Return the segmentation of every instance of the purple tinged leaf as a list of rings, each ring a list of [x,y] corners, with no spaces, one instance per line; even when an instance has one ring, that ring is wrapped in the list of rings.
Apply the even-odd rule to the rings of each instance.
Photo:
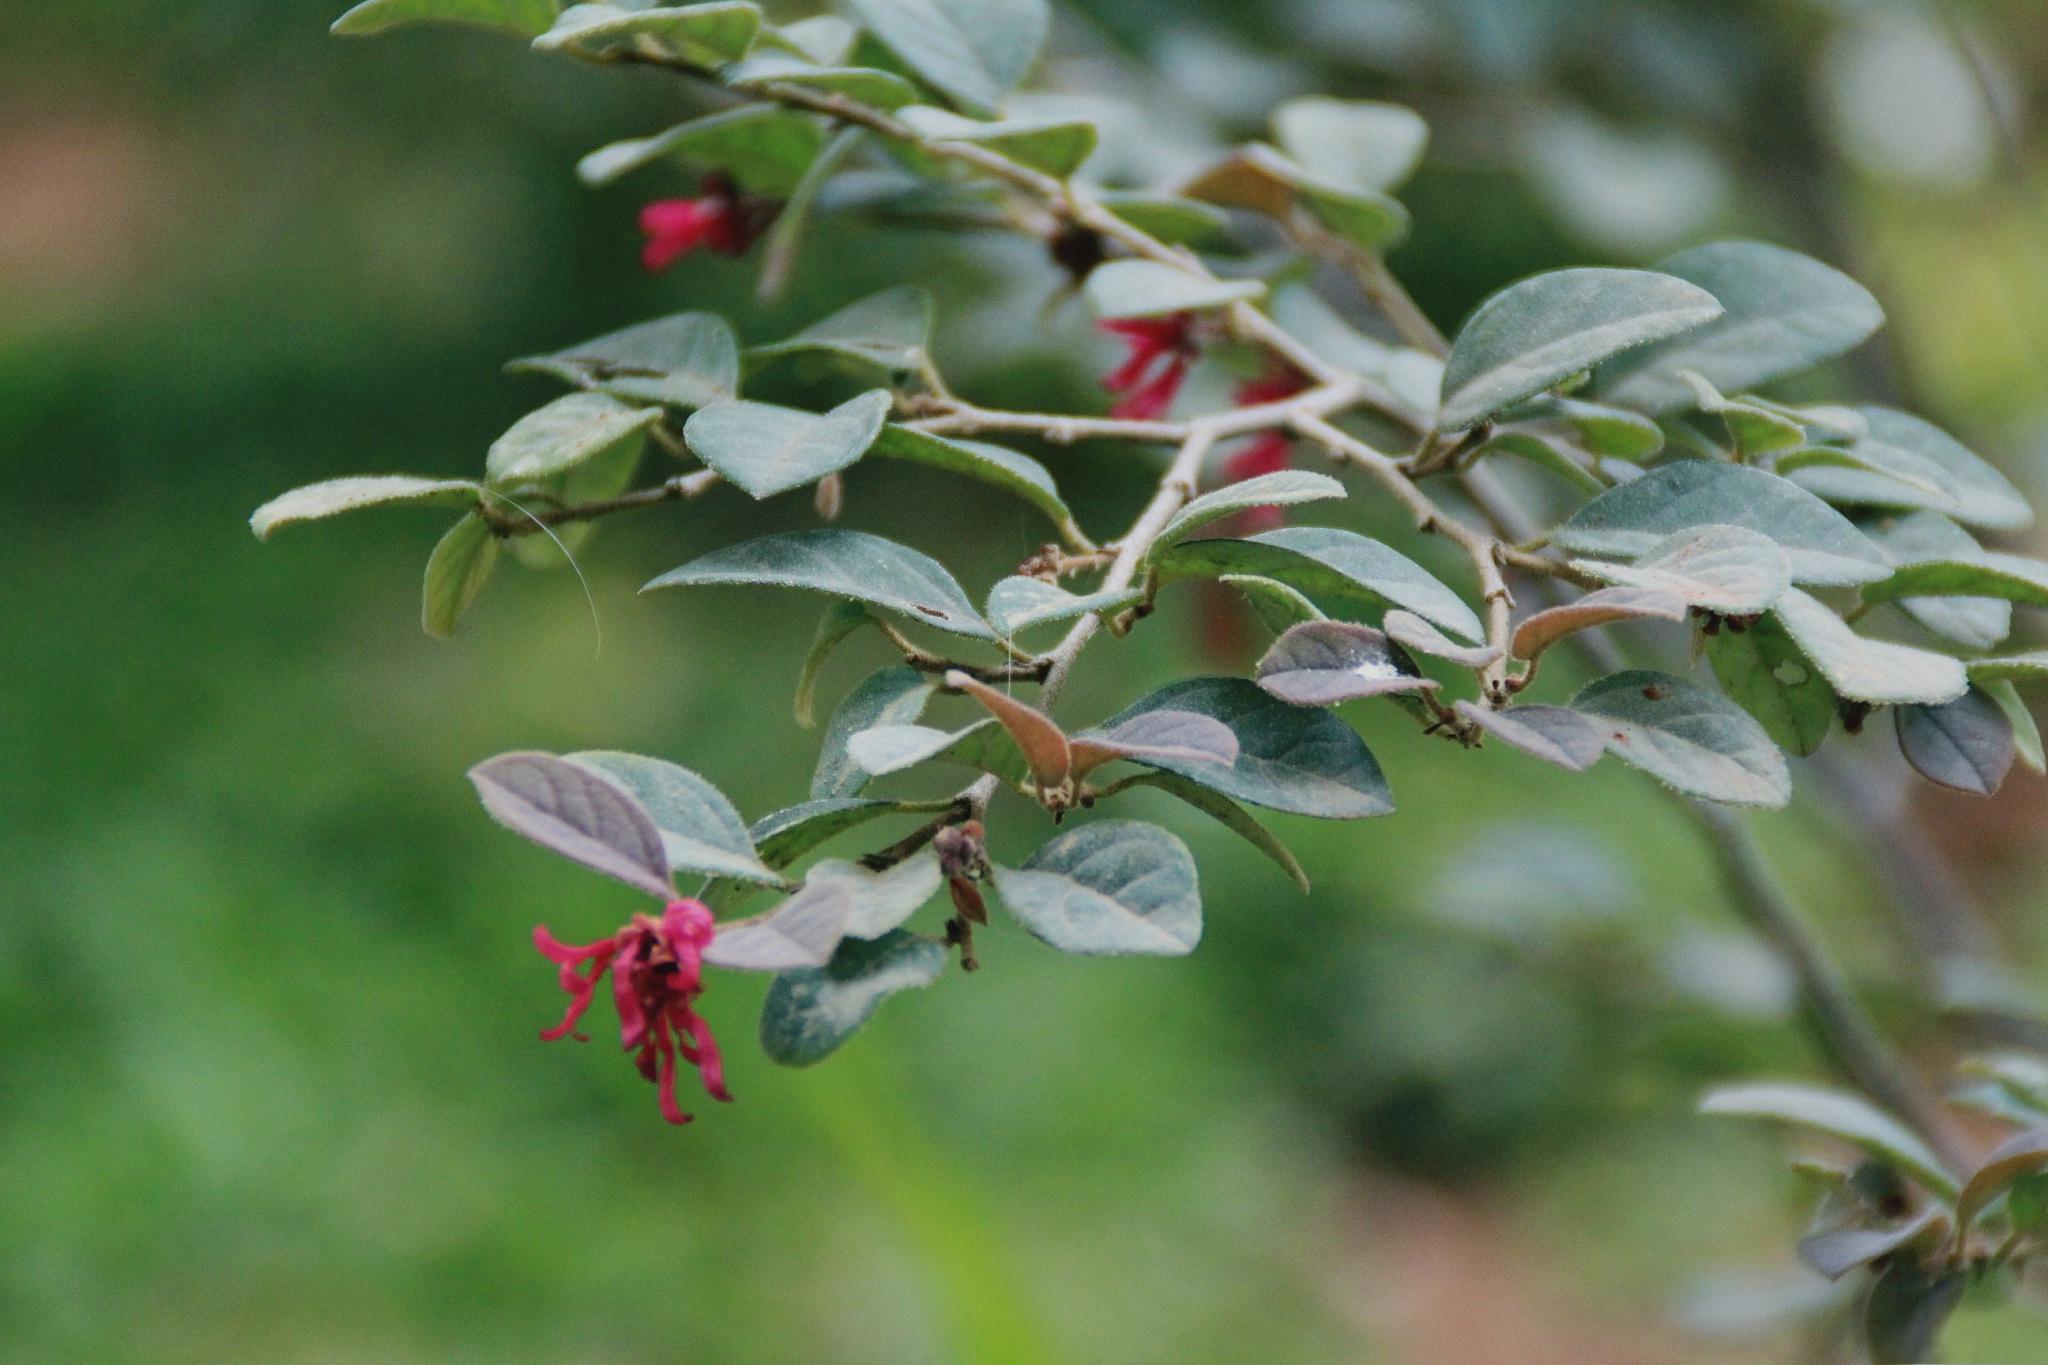
[[[1236,733],[1217,719],[1194,712],[1171,709],[1142,713],[1109,730],[1093,730],[1072,739],[1072,771],[1077,778],[1110,761],[1126,758],[1148,762],[1207,763],[1227,768],[1235,763],[1240,748]]]
[[[2017,1135],[1996,1148],[1969,1178],[1958,1200],[1957,1220],[1966,1234],[1974,1219],[1995,1199],[2022,1179],[2048,1171],[2048,1126]]]
[[[1800,1241],[1798,1249],[1801,1261],[1830,1280],[1838,1280],[1849,1272],[1896,1251],[1917,1239],[1939,1219],[1946,1230],[1947,1220],[1937,1208],[1927,1208],[1914,1217],[1892,1225],[1873,1227],[1843,1227],[1807,1236]]]
[[[1961,698],[1939,705],[1905,705],[1895,709],[1895,725],[1901,752],[1916,771],[1934,783],[1973,795],[1988,796],[1999,790],[2018,752],[2011,725],[1995,701],[1974,685]]]
[[[1255,674],[1259,687],[1282,700],[1298,706],[1327,706],[1359,698],[1434,689],[1439,684],[1423,675],[1405,651],[1376,629],[1348,622],[1324,620],[1303,623],[1287,630],[1260,661]]]
[[[1499,658],[1502,652],[1498,647],[1461,645],[1444,634],[1428,621],[1412,612],[1397,608],[1386,611],[1381,625],[1389,638],[1403,647],[1472,669],[1484,668]]]
[[[703,958],[708,963],[729,969],[778,972],[823,965],[829,961],[843,936],[855,902],[845,887],[830,879],[805,886],[771,911],[753,918],[721,923]]]
[[[676,896],[660,832],[639,802],[615,783],[573,763],[545,753],[525,752],[501,755],[474,766],[469,774],[489,814],[509,829],[554,852],[665,901]]]
[[[1498,741],[1570,771],[1584,771],[1605,753],[1606,736],[1595,723],[1570,708],[1544,705],[1524,705],[1501,711],[1462,700],[1453,706],[1458,715]]]

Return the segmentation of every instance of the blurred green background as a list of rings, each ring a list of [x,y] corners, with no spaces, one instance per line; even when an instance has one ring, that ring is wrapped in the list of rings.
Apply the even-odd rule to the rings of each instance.
[[[1615,764],[1569,784],[1520,757],[1423,743],[1393,711],[1362,720],[1404,809],[1366,826],[1275,820],[1317,881],[1309,899],[1196,815],[1159,808],[1200,857],[1210,927],[1187,961],[1075,961],[993,928],[979,973],[894,1002],[850,1048],[812,1072],[777,1071],[751,1043],[761,982],[722,976],[707,999],[740,1100],[673,1131],[612,1049],[538,1045],[561,1003],[529,926],[581,941],[609,930],[635,903],[492,828],[460,773],[503,748],[626,747],[677,758],[722,784],[750,817],[801,798],[815,743],[783,709],[817,604],[743,589],[635,598],[638,583],[704,549],[810,518],[801,494],[756,507],[728,491],[609,527],[584,556],[596,618],[573,577],[502,571],[453,644],[417,632],[417,576],[441,518],[405,510],[253,540],[246,514],[285,486],[358,471],[470,474],[492,436],[552,391],[500,363],[683,307],[732,311],[755,341],[905,276],[934,287],[959,384],[985,402],[1090,404],[1110,347],[1069,307],[1031,333],[1053,280],[1019,248],[824,224],[787,299],[755,306],[751,263],[702,258],[654,280],[635,265],[637,205],[688,183],[660,170],[590,193],[570,173],[583,151],[687,117],[692,96],[657,73],[586,69],[489,37],[419,31],[368,44],[326,37],[338,0],[101,0],[11,12],[0,47],[0,437],[13,513],[0,555],[16,623],[0,652],[0,1357],[6,1361],[1664,1362],[1792,1359],[1770,1311],[1826,1288],[1790,1263],[1800,1193],[1768,1137],[1694,1120],[1690,1099],[1710,1079],[1817,1067],[1786,1015],[1782,981],[1737,932],[1685,831]],[[1398,269],[1445,326],[1507,279],[1570,261],[1646,261],[1708,235],[1764,235],[1826,256],[1874,288],[1894,323],[1833,380],[1842,391],[1906,398],[1974,443],[2038,498],[2048,483],[2048,31],[2037,0],[1968,4],[1331,0],[1318,4],[1098,0],[1062,12],[1050,83],[1133,94],[1190,143],[1248,132],[1273,100],[1308,89],[1413,102],[1437,129]],[[1923,1043],[1897,928],[1839,829],[1804,806],[1760,821],[1774,854],[1891,1021]],[[1044,538],[1032,514],[960,486],[864,469],[849,483],[848,521],[940,553],[976,592]],[[2041,961],[2043,785],[2018,777],[1995,805],[1924,804],[2024,963]],[[1088,720],[1176,673],[1232,670],[1191,596],[1129,646],[1090,654],[1068,708]],[[1144,453],[1100,448],[1045,453],[1091,530],[1122,526],[1151,478]],[[1972,1304],[1948,1338],[1952,1359],[2048,1362],[2048,1321]],[[833,661],[830,697],[881,660],[870,648]]]

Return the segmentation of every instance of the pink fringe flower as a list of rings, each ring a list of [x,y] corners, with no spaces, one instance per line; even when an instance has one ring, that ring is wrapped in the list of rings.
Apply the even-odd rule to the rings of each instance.
[[[649,272],[659,273],[702,246],[729,256],[743,254],[753,237],[729,179],[714,174],[702,180],[700,197],[654,201],[643,207],[638,224],[647,239],[642,252],[642,263]]]
[[[1156,421],[1165,415],[1182,386],[1199,349],[1193,330],[1194,314],[1183,312],[1160,318],[1114,319],[1099,323],[1100,328],[1124,340],[1130,349],[1126,361],[1102,380],[1104,390],[1122,395],[1109,411],[1111,416],[1126,420]]]
[[[672,1124],[689,1123],[692,1117],[681,1110],[676,1092],[678,1058],[697,1068],[706,1091],[716,1100],[729,1102],[720,1053],[707,1021],[695,1011],[694,1002],[703,989],[701,956],[715,934],[713,913],[698,900],[684,899],[669,903],[660,918],[640,913],[614,935],[582,947],[562,944],[540,925],[533,932],[537,948],[558,967],[559,984],[571,1000],[560,1023],[540,1034],[546,1042],[569,1036],[588,1041],[575,1027],[593,1002],[600,981],[609,971],[623,1050],[634,1052],[641,1075],[656,1085],[660,1112]]]

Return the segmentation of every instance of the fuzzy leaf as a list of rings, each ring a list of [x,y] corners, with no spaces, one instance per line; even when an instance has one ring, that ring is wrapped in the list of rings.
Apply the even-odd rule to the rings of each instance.
[[[1905,1173],[1943,1201],[1953,1204],[1959,1192],[1958,1183],[1936,1154],[1903,1123],[1859,1097],[1835,1091],[1797,1084],[1751,1083],[1719,1088],[1704,1096],[1699,1109],[1704,1114],[1768,1119],[1822,1134],[1851,1145]]]
[[[1555,643],[1579,631],[1630,620],[1657,619],[1671,621],[1683,620],[1687,611],[1686,602],[1669,592],[1657,587],[1611,587],[1591,591],[1578,599],[1531,614],[1516,628],[1510,647],[1511,656],[1533,661]]]
[[[1740,631],[1727,627],[1707,640],[1706,653],[1715,676],[1728,696],[1758,720],[1772,740],[1788,752],[1802,757],[1816,752],[1831,730],[1839,710],[1839,701],[1832,687],[1775,618],[1765,616]]]
[[[897,931],[870,942],[851,937],[842,942],[826,965],[783,973],[769,986],[759,1027],[762,1048],[771,1061],[791,1067],[811,1066],[842,1046],[872,1016],[886,998],[901,991],[931,986],[943,973],[947,959],[946,947],[935,939]]]
[[[875,389],[862,394],[821,415],[744,400],[723,401],[700,409],[685,422],[684,435],[692,451],[719,473],[758,500],[811,483],[858,461],[878,436],[893,400],[887,390]]]
[[[1261,142],[1242,146],[1180,187],[1181,195],[1221,206],[1251,210],[1284,221],[1297,206],[1330,232],[1366,251],[1381,252],[1395,245],[1406,235],[1410,218],[1405,208],[1389,195],[1319,175],[1276,148]]]
[[[1291,505],[1346,497],[1343,485],[1327,475],[1301,470],[1285,470],[1244,479],[1193,499],[1165,524],[1154,544],[1153,557],[1187,533],[1240,511],[1255,507]]]
[[[617,331],[548,355],[523,358],[507,365],[510,372],[544,373],[574,384],[587,384],[626,401],[694,409],[738,395],[739,357],[734,333],[724,319],[709,313],[680,313]]]
[[[969,143],[985,147],[1018,163],[1063,180],[1074,174],[1096,149],[1099,135],[1094,123],[1086,119],[1016,118],[987,122],[965,118],[944,109],[919,105],[899,110],[898,118],[932,143]]]
[[[1072,765],[1072,754],[1067,737],[1059,725],[1043,712],[956,669],[945,674],[945,686],[973,697],[1007,732],[1023,756],[1036,785],[1046,788],[1058,787],[1067,781]]]
[[[806,871],[806,884],[832,881],[845,888],[854,905],[844,930],[852,938],[875,939],[894,930],[924,906],[938,890],[943,880],[936,855],[927,849],[882,871],[873,871],[851,860],[823,859]]]
[[[633,795],[658,828],[670,868],[767,884],[780,883],[780,877],[760,861],[743,819],[721,791],[693,771],[662,760],[621,752],[588,751],[564,755],[565,760],[586,768],[618,784]]]
[[[934,304],[928,291],[912,286],[897,286],[860,299],[779,342],[750,347],[745,354],[749,362],[758,363],[790,355],[821,353],[895,374],[915,372],[923,363],[933,324]]]
[[[861,600],[940,630],[977,639],[994,639],[994,632],[983,622],[949,573],[935,561],[918,552],[868,533],[839,529],[821,529],[772,535],[715,551],[649,582],[642,590],[704,584],[752,584],[798,588]]]
[[[1878,602],[1918,596],[1995,598],[2033,607],[2048,607],[2048,563],[1999,552],[1981,551],[1967,557],[1923,558],[1897,568],[1886,578],[1862,589],[1865,601]]]
[[[661,834],[641,804],[620,785],[584,767],[544,753],[523,752],[501,755],[474,766],[468,774],[488,812],[504,826],[545,848],[665,901],[675,896]]]
[[[263,504],[250,518],[251,529],[259,539],[267,539],[275,529],[287,525],[319,519],[368,506],[404,504],[461,506],[475,503],[480,495],[480,486],[468,480],[439,480],[403,475],[344,477],[295,488]]]
[[[1262,297],[1266,287],[1256,280],[1204,280],[1172,266],[1146,260],[1117,260],[1098,266],[1089,276],[1084,290],[1097,316],[1103,319],[1147,318],[1187,311],[1201,311]]]
[[[1593,574],[1612,584],[1657,590],[1679,598],[1684,604],[1723,615],[1745,616],[1760,613],[1777,601],[1791,583],[1789,558],[1769,537],[1741,527],[1709,524],[1681,530],[1656,545],[1631,564],[1612,564],[1588,560],[1574,561],[1574,567]]]
[[[1070,620],[1091,613],[1116,611],[1142,601],[1143,593],[1135,588],[1077,595],[1038,579],[1014,576],[999,580],[990,591],[985,607],[985,615],[1000,636],[1011,638],[1036,625]]]
[[[1005,96],[1033,65],[1050,29],[1050,14],[1046,0],[847,0],[860,23],[928,84],[959,106],[977,114],[994,115]]]
[[[830,797],[802,803],[767,815],[750,827],[749,833],[763,862],[783,868],[828,840],[900,809],[894,801]]]
[[[1276,864],[1304,894],[1310,890],[1309,878],[1296,857],[1283,843],[1240,806],[1225,796],[1171,772],[1154,771],[1133,779],[1132,785],[1152,787],[1170,794],[1210,816],[1247,841]]]
[[[439,541],[430,556],[425,569],[422,598],[422,627],[429,636],[446,639],[453,634],[460,615],[473,603],[487,581],[497,561],[500,542],[480,515],[472,513],[456,523]]]
[[[1834,611],[1799,589],[1789,589],[1772,610],[1786,632],[1841,697],[1873,704],[1943,703],[1961,696],[1968,683],[1963,664],[1946,655],[1858,636]]]
[[[855,798],[866,787],[870,775],[849,754],[848,745],[853,736],[876,727],[914,723],[937,688],[928,676],[906,666],[895,666],[872,673],[841,702],[827,727],[809,792],[814,800]]]
[[[1436,689],[1436,681],[1423,675],[1405,651],[1375,628],[1343,621],[1321,621],[1298,624],[1281,635],[1258,663],[1255,678],[1261,689],[1291,704],[1308,707],[1332,706],[1352,699]]]
[[[486,462],[487,478],[494,484],[543,479],[560,474],[627,441],[638,441],[646,428],[661,419],[660,408],[630,406],[602,393],[573,393],[557,399],[521,418],[490,446]]]
[[[2000,530],[2018,529],[2032,522],[2033,512],[2020,492],[1997,470],[1940,429],[1910,414],[1879,406],[1856,409],[1867,422],[1867,434],[1851,443],[1850,450],[1864,467],[1811,467],[1799,470],[1794,480],[1831,502],[1932,510],[1967,525]]]
[[[1242,539],[1214,539],[1183,542],[1158,558],[1155,571],[1164,579],[1194,576],[1251,575],[1278,580],[1310,594],[1364,597],[1369,603],[1401,606],[1455,635],[1477,642],[1485,631],[1475,614],[1457,594],[1412,560],[1377,541],[1344,529],[1292,526]]]
[[[718,0],[681,6],[636,8],[606,3],[577,4],[564,11],[550,28],[533,39],[533,46],[540,51],[563,51],[601,60],[619,49],[650,51],[672,61],[708,69],[744,57],[762,23],[761,10],[749,0]]]
[[[1498,646],[1470,646],[1458,644],[1421,617],[1401,609],[1390,609],[1385,614],[1382,627],[1389,639],[1410,650],[1448,661],[1467,668],[1480,669],[1495,661],[1503,653]]]
[[[914,84],[892,72],[871,67],[816,65],[789,54],[758,50],[723,73],[727,84],[743,91],[770,84],[788,84],[838,96],[890,112],[915,102],[921,97]]]
[[[1710,292],[1682,279],[1646,271],[1580,267],[1547,273],[1513,284],[1484,301],[1458,333],[1446,365],[1438,429],[1455,430],[1470,427],[1624,351],[1691,330],[1721,315],[1722,307]]]
[[[339,36],[370,36],[404,24],[441,23],[504,30],[529,38],[546,31],[555,21],[558,13],[555,0],[363,0],[333,22],[330,31]]]
[[[1678,677],[1646,670],[1629,670],[1592,682],[1573,699],[1573,708],[1602,722],[1608,752],[1684,794],[1734,805],[1781,807],[1790,799],[1790,780],[1784,757],[1754,719],[1730,701]]]
[[[864,626],[878,624],[876,619],[863,603],[847,600],[834,603],[822,618],[802,664],[793,703],[795,720],[807,730],[815,724],[815,691],[818,675],[826,660],[839,643]]]
[[[872,456],[904,460],[944,469],[975,478],[1007,492],[1036,507],[1063,531],[1074,526],[1072,515],[1062,499],[1050,473],[1037,460],[988,442],[946,437],[895,424],[885,425],[870,452]]]
[[[1962,696],[1945,704],[1901,706],[1894,713],[1900,750],[1916,772],[1936,784],[1973,795],[1990,796],[2001,786],[2017,754],[2012,725],[1995,701],[1975,686]]]
[[[1201,908],[1193,859],[1179,839],[1156,826],[1133,821],[1103,820],[1069,829],[1035,851],[1020,868],[995,868],[995,886],[1009,912],[1033,935],[1063,951],[1085,954],[1182,956],[1193,950],[1201,935]]]
[[[1864,341],[1883,321],[1883,311],[1869,292],[1840,272],[1796,252],[1754,241],[1726,241],[1689,249],[1659,263],[1655,269],[1705,288],[1726,309],[1719,318],[1687,333],[1616,359],[1598,370],[1595,388],[1602,401],[1661,416],[1693,405],[1696,396],[1681,374],[1692,370],[1724,393],[1739,393],[1837,356]]]
[[[2011,602],[1997,598],[1947,597],[1932,596],[1896,598],[1896,605],[1917,623],[1934,634],[1972,650],[1989,650],[2010,635],[2013,611]],[[1984,554],[1974,538],[1951,520],[1932,512],[1920,511],[1865,527],[1867,533],[1896,564],[1945,559],[1974,560]]]
[[[779,198],[793,192],[824,147],[825,135],[814,116],[773,105],[755,103],[681,123],[655,135],[612,143],[585,156],[577,165],[577,174],[587,185],[602,186],[651,163],[672,159],[698,170],[723,172],[743,191]]]
[[[1709,525],[1731,525],[1767,536],[1785,552],[1794,583],[1839,586],[1868,583],[1884,577],[1890,565],[1884,552],[1833,509],[1791,481],[1755,468],[1705,460],[1680,460],[1659,467],[1590,501],[1552,535],[1555,542],[1568,550],[1591,555],[1628,558],[1649,554],[1672,534]]]
[[[1604,753],[1607,739],[1597,722],[1569,708],[1543,705],[1521,705],[1503,711],[1461,700],[1453,705],[1458,715],[1479,727],[1486,735],[1568,771],[1582,771],[1592,766]]]
[[[765,914],[741,920],[721,922],[703,955],[705,963],[729,969],[778,972],[825,965],[838,947],[854,909],[854,900],[842,884],[829,879],[804,886]]]
[[[1238,739],[1231,729],[1215,718],[1190,711],[1158,710],[1141,713],[1112,728],[1090,730],[1071,738],[1072,771],[1076,779],[1111,761],[1126,760],[1156,763],[1164,761],[1229,768],[1238,756]]]
[[[994,774],[1010,784],[1025,785],[1029,767],[1015,739],[992,718],[950,732],[919,724],[891,724],[875,726],[850,736],[846,752],[869,776],[886,776],[930,762],[948,762]]]
[[[1395,189],[1413,173],[1427,147],[1428,126],[1416,112],[1397,104],[1313,96],[1286,101],[1272,113],[1274,136],[1283,150],[1310,173],[1330,181],[1370,191],[1386,192]]]
[[[1250,680],[1234,678],[1193,678],[1171,684],[1147,696],[1099,728],[1113,733],[1139,715],[1162,710],[1194,712],[1220,721],[1237,735],[1238,756],[1228,768],[1213,762],[1189,762],[1172,757],[1138,758],[1140,763],[1170,771],[1235,800],[1287,812],[1336,819],[1354,819],[1390,813],[1394,801],[1375,758],[1352,729],[1326,711],[1292,706],[1266,694]]]

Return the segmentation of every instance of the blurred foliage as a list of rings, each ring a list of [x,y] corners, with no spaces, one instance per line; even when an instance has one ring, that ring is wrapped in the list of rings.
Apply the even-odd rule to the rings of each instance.
[[[990,934],[983,970],[890,1011],[830,1069],[788,1074],[735,1047],[735,1104],[668,1131],[626,1068],[533,1042],[558,1005],[529,924],[587,938],[616,920],[622,898],[491,831],[458,774],[506,747],[621,747],[684,755],[758,816],[801,784],[809,744],[792,722],[747,708],[759,677],[786,688],[813,623],[741,591],[635,599],[648,572],[800,515],[727,499],[646,514],[586,556],[596,620],[573,577],[511,575],[450,646],[417,635],[414,591],[436,518],[400,513],[259,548],[242,519],[283,486],[373,468],[461,473],[546,384],[499,374],[500,362],[686,305],[743,314],[756,340],[914,271],[961,329],[993,287],[984,257],[913,235],[820,238],[787,300],[752,313],[750,265],[707,259],[655,281],[634,267],[633,211],[659,178],[586,193],[569,172],[584,150],[689,113],[692,97],[662,77],[535,61],[515,43],[429,32],[367,46],[329,40],[330,0],[100,0],[11,14],[0,85],[0,442],[17,511],[0,556],[20,621],[0,655],[0,862],[13,895],[0,925],[0,1359],[24,1361],[1422,1360],[1429,1260],[1473,1228],[1385,1194],[1423,1180],[1469,1212],[1511,1276],[1468,1285],[1476,1312],[1547,1303],[1515,1359],[1748,1359],[1660,1325],[1694,1271],[1755,1264],[1794,1230],[1771,1143],[1702,1129],[1687,1111],[1707,1079],[1812,1065],[1684,838],[1620,771],[1590,774],[1561,808],[1534,762],[1493,755],[1484,778],[1381,717],[1369,737],[1405,780],[1400,822],[1285,828],[1318,884],[1308,901],[1221,834],[1192,826],[1213,912],[1204,949],[1186,963],[1062,961],[1015,931]],[[1912,396],[2040,492],[2048,411],[2047,34],[2035,0],[1950,6],[1625,0],[1356,0],[1263,4],[1099,0],[1062,18],[1064,61],[1130,67],[1225,126],[1255,124],[1272,97],[1311,87],[1413,102],[1438,130],[1398,269],[1445,324],[1507,278],[1579,259],[1647,260],[1674,242],[1733,229],[1793,242],[1861,275],[1894,314],[1863,384]],[[1030,511],[895,505],[886,469],[850,482],[855,524],[936,546],[986,583],[1041,536]],[[1861,970],[1892,951],[1864,874],[1824,823],[1799,810],[1766,822],[1774,853]],[[1103,354],[1069,314],[1028,363],[968,377],[976,396],[1017,404],[1085,395]],[[1104,712],[1202,657],[1191,597],[1176,657],[1091,657],[1071,705]],[[1131,455],[1046,451],[1072,501],[1116,525],[1149,478]],[[2040,794],[2029,788],[2004,827],[2014,935],[2038,947]],[[1949,1340],[1956,1359],[2048,1360],[2039,1319],[1967,1310]],[[1501,821],[1537,855],[1507,880],[1467,858],[1472,830]],[[748,1034],[759,989],[734,980],[705,1001],[721,1032]],[[1587,166],[1620,160],[1631,193],[1591,193]],[[827,680],[840,689],[879,657],[848,651]]]

